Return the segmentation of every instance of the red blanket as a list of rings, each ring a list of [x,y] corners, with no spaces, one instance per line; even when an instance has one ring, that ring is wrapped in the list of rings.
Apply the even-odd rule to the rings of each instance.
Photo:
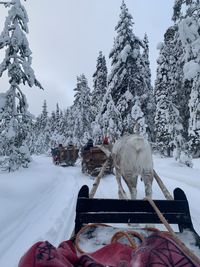
[[[144,243],[134,250],[128,246],[117,242],[109,245],[107,245],[93,253],[78,257],[72,241],[66,241],[61,243],[57,249],[47,241],[43,242],[39,242],[33,245],[20,260],[18,267],[91,267],[101,267],[105,266],[128,267],[143,267],[147,266],[156,267],[166,266],[171,267],[200,267],[200,264],[192,258],[188,256],[186,252],[181,250],[181,249],[170,236],[162,233],[155,233],[146,239]]]

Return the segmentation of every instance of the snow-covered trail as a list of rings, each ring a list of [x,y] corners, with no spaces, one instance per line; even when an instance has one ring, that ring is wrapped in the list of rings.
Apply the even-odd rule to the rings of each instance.
[[[14,173],[0,173],[0,230],[0,266],[12,267],[16,267],[19,259],[28,248],[34,243],[40,240],[49,240],[53,245],[57,246],[61,241],[69,238],[72,232],[74,225],[75,210],[77,195],[80,188],[83,184],[87,184],[91,188],[93,181],[90,177],[85,176],[81,172],[80,166],[63,168],[52,164],[51,158],[43,156],[35,156],[29,169],[23,169]],[[200,227],[199,223],[200,217],[200,210],[197,203],[200,203],[200,167],[199,160],[195,167],[192,169],[178,165],[173,159],[163,159],[159,157],[154,157],[154,161],[155,169],[162,178],[171,194],[176,187],[180,187],[185,191],[189,201],[193,223],[196,230],[200,234]],[[117,184],[113,175],[109,175],[102,179],[95,197],[117,198]],[[153,198],[163,199],[163,195],[155,181],[153,184]],[[144,187],[141,181],[138,181],[138,198],[144,198]]]
[[[1,199],[0,214],[4,215],[0,219],[0,238],[1,242],[0,249],[0,266],[14,266],[7,263],[8,259],[12,258],[19,259],[19,256],[23,254],[25,249],[29,247],[35,242],[42,240],[48,240],[56,245],[62,240],[69,238],[73,228],[73,224],[75,213],[75,208],[78,191],[84,179],[80,179],[79,170],[73,167],[65,168],[58,167],[53,165],[50,158],[46,157],[35,157],[30,168],[21,170],[17,173],[5,174],[0,179],[0,193]]]

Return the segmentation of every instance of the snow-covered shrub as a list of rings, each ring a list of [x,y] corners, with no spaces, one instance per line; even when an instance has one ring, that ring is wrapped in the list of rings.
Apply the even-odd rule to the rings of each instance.
[[[187,166],[192,168],[193,167],[192,158],[187,151],[181,151],[180,158],[180,163],[182,163]]]
[[[29,163],[31,162],[31,158],[28,147],[24,144],[18,148],[14,146],[12,148],[9,154],[9,156],[5,156],[3,160],[1,160],[0,165],[1,169],[5,171],[9,171],[9,172],[18,170],[20,167],[27,168]]]

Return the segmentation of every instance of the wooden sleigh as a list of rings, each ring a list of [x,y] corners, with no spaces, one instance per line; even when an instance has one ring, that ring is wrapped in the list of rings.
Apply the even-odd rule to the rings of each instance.
[[[134,200],[112,199],[89,198],[89,190],[88,186],[84,185],[80,190],[78,195],[76,209],[75,227],[74,234],[76,235],[84,225],[92,223],[127,224],[162,224],[162,222],[154,209],[151,205],[148,200]],[[185,230],[190,231],[195,240],[196,246],[200,247],[200,238],[195,230],[191,219],[189,205],[185,193],[179,188],[174,189],[174,200],[153,200],[157,207],[169,224],[174,224],[178,225],[179,231],[181,234]]]
[[[108,163],[104,171],[104,175],[113,173],[113,164],[111,156],[110,158],[110,153],[109,148],[106,148],[108,147],[102,145],[102,146],[91,147],[89,150],[83,150],[82,153],[82,172],[89,175],[93,176],[97,176],[100,172],[105,162],[108,161]]]
[[[65,167],[70,166],[74,166],[75,163],[78,158],[79,149],[78,149],[72,145],[71,147],[63,148],[62,152],[61,150],[60,152],[58,148],[52,149],[52,155],[53,161],[55,165],[59,165]]]

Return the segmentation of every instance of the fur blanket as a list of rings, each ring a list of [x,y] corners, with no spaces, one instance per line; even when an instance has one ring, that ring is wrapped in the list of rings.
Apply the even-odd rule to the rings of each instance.
[[[200,264],[194,260],[196,259],[188,256],[187,253],[180,248],[169,234],[157,232],[146,238],[144,242],[137,249],[133,249],[127,245],[116,242],[105,246],[102,248],[90,254],[78,255],[75,246],[71,240],[65,241],[60,244],[58,248],[56,248],[47,241],[43,242],[39,242],[33,245],[20,260],[18,267],[103,267],[107,266],[126,267],[143,267],[147,266],[156,267],[166,266],[171,267],[178,267],[182,266],[187,267],[200,267]]]

